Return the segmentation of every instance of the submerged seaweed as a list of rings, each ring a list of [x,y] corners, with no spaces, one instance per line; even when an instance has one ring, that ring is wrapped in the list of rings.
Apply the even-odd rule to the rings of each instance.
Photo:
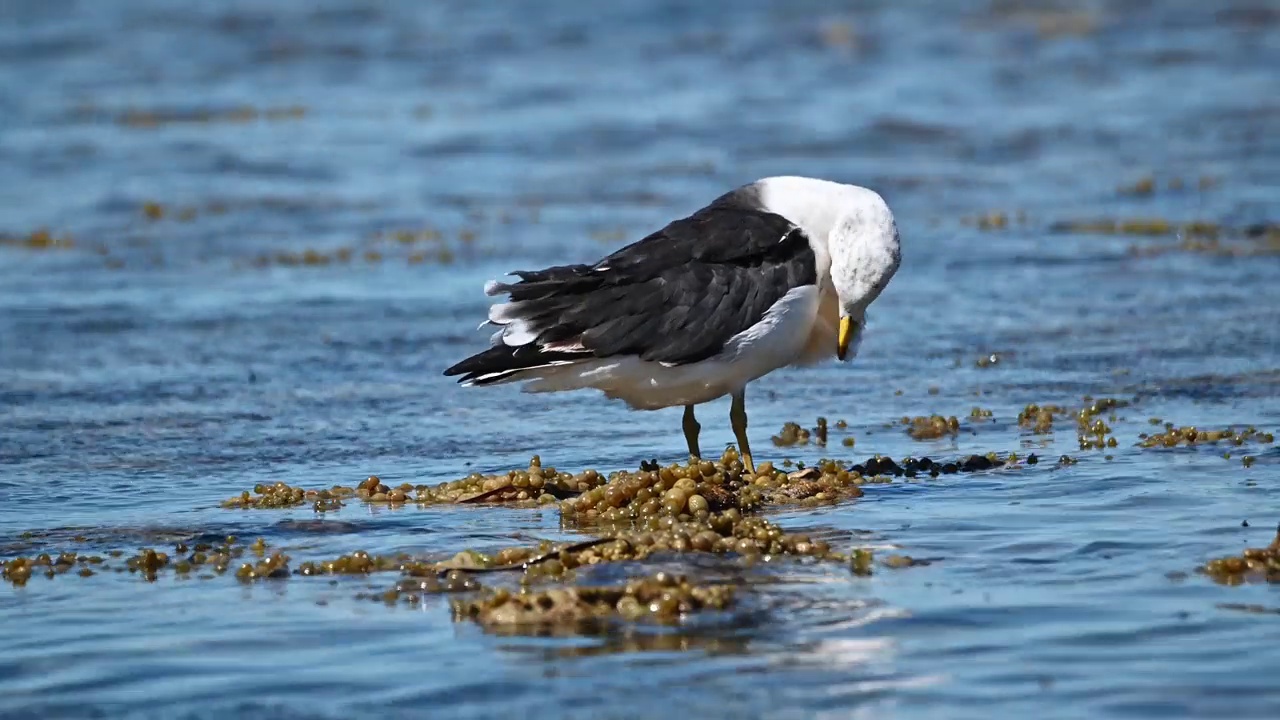
[[[1260,548],[1248,548],[1239,555],[1220,558],[1210,561],[1198,570],[1220,584],[1231,585],[1238,585],[1250,582],[1280,583],[1280,528],[1276,536],[1268,546]]]
[[[452,606],[455,619],[475,621],[482,626],[562,626],[576,627],[613,620],[648,621],[663,624],[673,624],[694,613],[729,609],[735,600],[735,587],[725,584],[697,584],[682,576],[660,572],[651,576],[632,580],[619,587],[561,587],[538,591],[513,592],[503,589],[488,591],[478,598],[454,601]]]

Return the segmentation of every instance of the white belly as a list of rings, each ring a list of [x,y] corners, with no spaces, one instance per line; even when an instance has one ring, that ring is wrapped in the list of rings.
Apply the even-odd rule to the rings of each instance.
[[[528,392],[547,392],[594,388],[637,409],[651,409],[703,403],[740,390],[750,382],[777,369],[801,360],[814,340],[815,322],[823,302],[815,285],[791,290],[768,310],[758,323],[731,338],[720,353],[706,360],[684,365],[670,366],[633,357],[597,359],[534,370],[512,377],[513,381],[529,380],[524,389]],[[833,328],[830,342],[826,344],[826,355],[833,353],[836,341]]]

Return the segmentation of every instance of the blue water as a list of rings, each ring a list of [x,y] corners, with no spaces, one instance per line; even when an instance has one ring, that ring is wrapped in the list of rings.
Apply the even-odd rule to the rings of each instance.
[[[1199,427],[1249,426],[1280,433],[1280,269],[1274,247],[1239,232],[1280,216],[1280,12],[1272,2],[1095,2],[1056,12],[1039,3],[651,3],[286,2],[175,4],[158,0],[0,2],[0,359],[0,557],[70,550],[92,554],[233,534],[287,548],[297,562],[361,550],[435,555],[578,537],[550,510],[348,506],[315,522],[313,510],[228,511],[217,503],[262,481],[321,488],[378,474],[389,484],[427,484],[526,465],[532,453],[562,469],[620,469],[683,455],[679,410],[638,414],[594,395],[528,396],[513,388],[462,390],[440,371],[485,344],[483,282],[509,269],[592,260],[737,185],[773,173],[822,176],[868,185],[887,197],[902,229],[904,266],[875,307],[858,361],[775,373],[747,391],[757,459],[1038,453],[1040,465],[869,487],[857,502],[774,515],[788,529],[933,561],[860,579],[841,566],[779,561],[757,571],[771,578],[730,621],[580,638],[506,636],[452,620],[445,597],[390,608],[354,596],[394,585],[395,575],[254,583],[104,573],[0,585],[0,712],[4,717],[665,717],[682,710],[699,717],[1277,717],[1280,618],[1220,607],[1227,603],[1280,607],[1280,587],[1218,585],[1194,570],[1206,560],[1270,542],[1280,515],[1276,445],[1139,449],[1150,418]],[[1094,218],[1216,222],[1238,252],[1136,252],[1180,239],[1054,231],[1055,223]],[[1072,416],[1041,436],[1016,424],[1026,403],[1082,405],[1084,396],[1119,398],[1112,450],[1079,450]],[[811,426],[818,416],[849,421],[829,447],[773,448],[768,439],[790,420]],[[896,421],[933,412],[962,418],[958,437],[917,442]],[[724,400],[701,409],[704,450],[732,442]],[[980,229],[971,218],[1006,212],[1004,229]],[[71,247],[30,247],[41,227]],[[1120,192],[1150,175],[1152,193]]]

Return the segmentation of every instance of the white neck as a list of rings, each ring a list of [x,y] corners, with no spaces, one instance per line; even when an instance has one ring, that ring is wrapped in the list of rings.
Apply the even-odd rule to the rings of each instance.
[[[761,179],[755,183],[763,207],[790,219],[806,233],[815,252],[819,282],[824,285],[833,283],[852,310],[852,288],[841,289],[842,281],[832,275],[850,275],[858,264],[887,262],[890,258],[883,252],[867,252],[877,250],[869,244],[883,239],[885,232],[893,235],[893,254],[896,255],[896,229],[883,199],[876,192],[863,187],[815,178],[792,176],[778,176]],[[859,232],[869,225],[876,226],[870,236]],[[860,305],[862,311],[873,300],[873,296]]]

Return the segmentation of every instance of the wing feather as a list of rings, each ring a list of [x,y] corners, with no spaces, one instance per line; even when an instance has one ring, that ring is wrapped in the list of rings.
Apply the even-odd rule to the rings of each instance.
[[[609,255],[594,265],[570,265],[511,273],[521,280],[513,283],[491,283],[485,290],[510,296],[501,311],[490,315],[506,330],[533,335],[532,342],[514,347],[499,344],[446,370],[445,375],[464,375],[462,382],[518,370],[585,359],[629,355],[673,365],[693,363],[717,354],[729,339],[758,322],[772,305],[795,287],[816,284],[815,257],[806,235],[786,218],[734,200],[730,193],[707,207]]]

